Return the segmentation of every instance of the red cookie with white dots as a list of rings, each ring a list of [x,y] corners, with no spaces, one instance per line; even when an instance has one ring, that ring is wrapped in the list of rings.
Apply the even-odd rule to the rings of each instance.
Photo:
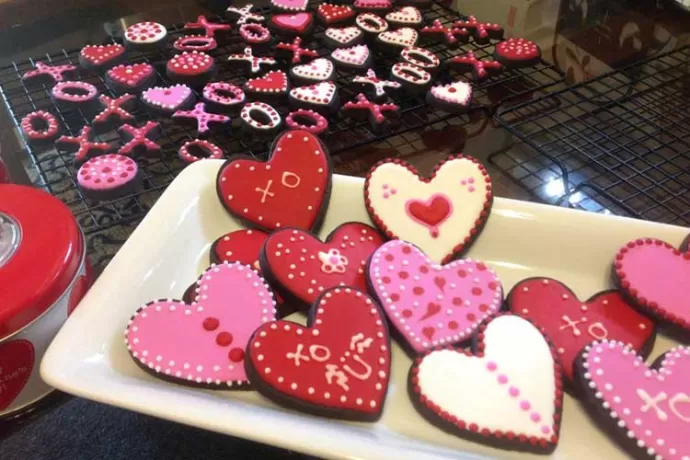
[[[497,44],[492,58],[509,68],[518,68],[535,66],[541,62],[541,52],[539,46],[532,41],[522,38],[511,38]]]
[[[142,181],[137,164],[131,157],[118,154],[107,154],[87,160],[79,169],[77,173],[77,183],[86,197],[94,201],[112,200],[135,193],[141,188]]]
[[[557,355],[563,367],[564,377],[569,385],[574,382],[573,372],[575,359],[585,346],[595,340],[607,339],[618,340],[631,345],[636,352],[647,356],[653,347],[655,336],[655,325],[650,319],[637,312],[623,297],[619,291],[611,290],[598,293],[583,302],[565,285],[557,280],[546,278],[531,278],[522,281],[515,285],[508,295],[506,301],[510,311],[531,321],[549,337],[556,347]]]
[[[310,309],[307,327],[288,321],[278,321],[265,324],[258,328],[247,345],[246,372],[254,387],[264,396],[283,406],[319,416],[358,421],[377,421],[382,414],[387,393],[391,367],[390,344],[385,318],[375,302],[366,294],[354,288],[338,287],[323,292]]]
[[[187,84],[191,86],[203,86],[211,77],[215,75],[216,68],[214,59],[206,53],[194,51],[192,52],[184,52],[175,56],[168,61],[166,65],[166,74],[173,82]]]
[[[213,264],[219,264],[225,262],[238,262],[248,265],[257,270],[261,270],[259,260],[259,254],[269,234],[262,231],[254,229],[244,229],[230,232],[218,238],[212,244],[210,250],[210,262]]]
[[[289,82],[287,74],[282,71],[270,71],[263,76],[249,79],[244,86],[244,92],[253,99],[271,100],[282,99],[287,96],[289,87]]]
[[[106,45],[88,45],[82,48],[79,55],[79,60],[80,66],[86,70],[97,72],[101,71],[117,64],[125,58],[126,48],[119,44],[108,44]]]
[[[156,22],[148,21],[133,24],[126,29],[124,36],[125,46],[142,51],[150,51],[164,46],[167,40],[168,36],[166,27]]]
[[[366,262],[375,250],[385,241],[377,230],[370,226],[362,223],[351,222],[340,225],[322,242],[317,236],[301,230],[293,229],[284,229],[271,234],[262,249],[260,259],[262,270],[266,277],[284,297],[292,300],[305,309],[314,302],[319,295],[331,287],[347,286],[366,291],[367,284],[365,272]]]
[[[133,93],[139,93],[149,88],[155,84],[157,80],[157,75],[155,70],[151,64],[145,63],[136,63],[138,64],[119,65],[109,69],[106,73],[106,83],[116,94]]]
[[[23,117],[20,123],[20,128],[22,133],[28,144],[34,146],[38,146],[52,144],[60,135],[60,126],[56,117],[48,111],[39,110],[30,113]]]
[[[534,325],[521,317],[509,314],[501,314],[487,319],[480,328],[470,350],[449,347],[436,349],[416,360],[410,370],[408,380],[408,392],[415,408],[427,421],[449,433],[471,441],[502,449],[547,454],[553,452],[558,444],[563,405],[563,386],[560,368],[552,346]]]
[[[317,17],[326,27],[335,24],[348,24],[354,21],[356,13],[352,7],[345,5],[339,5],[328,3],[321,3],[317,9]]]
[[[320,227],[330,198],[331,181],[332,171],[328,152],[317,136],[303,130],[291,130],[281,134],[273,144],[269,158],[266,162],[256,161],[253,157],[243,156],[236,156],[227,161],[220,169],[216,182],[218,195],[225,209],[233,216],[243,221],[249,226],[269,231],[289,227],[315,231]]]

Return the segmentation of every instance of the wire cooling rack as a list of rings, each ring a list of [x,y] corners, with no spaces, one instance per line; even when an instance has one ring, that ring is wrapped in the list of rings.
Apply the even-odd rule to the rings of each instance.
[[[94,202],[84,197],[76,183],[76,171],[70,154],[61,153],[52,148],[45,149],[26,147],[26,169],[32,181],[58,197],[71,208],[87,236],[119,225],[127,235],[134,226],[130,224],[139,222],[167,186],[186,165],[176,155],[183,142],[194,138],[194,132],[168,118],[152,116],[141,110],[135,110],[136,125],[141,125],[150,118],[161,123],[164,134],[158,141],[162,148],[160,157],[137,159],[144,181],[144,188],[138,193],[112,201]],[[40,109],[52,112],[61,122],[64,134],[76,135],[94,116],[77,110],[60,110],[52,101],[49,87],[26,87],[20,76],[32,68],[37,60],[57,65],[69,63],[78,67],[78,50],[63,51],[16,63],[0,69],[0,91],[11,118],[17,125],[27,113]],[[329,120],[330,129],[321,136],[332,155],[393,135],[432,124],[456,116],[428,107],[424,101],[424,95],[416,96],[401,92],[392,99],[401,109],[400,121],[387,133],[374,133],[366,122],[335,116]],[[474,86],[474,108],[492,111],[500,102],[508,100],[519,101],[542,89],[562,81],[562,74],[545,62],[533,67],[502,72]],[[270,142],[242,135],[236,125],[233,129],[212,135],[209,140],[222,148],[226,155],[242,153],[261,159],[266,158]],[[219,48],[209,52],[220,68],[216,79],[241,85],[248,79],[236,66],[232,67],[225,60],[229,54],[240,52],[245,45],[236,34],[219,43]],[[169,84],[165,75],[165,64],[177,51],[170,44],[165,50],[153,52],[129,52],[127,63],[150,62],[158,72],[158,85]],[[480,58],[491,57],[495,42],[481,46],[472,41],[452,51],[442,43],[428,47],[444,61],[471,50]],[[464,17],[440,4],[434,4],[424,14],[426,24],[437,19],[446,26]],[[352,74],[338,71],[336,82],[342,103],[353,99],[357,91],[350,86]],[[387,76],[396,59],[376,52],[374,68],[379,76]],[[312,36],[305,40],[304,45],[318,50],[322,56],[331,52],[321,44],[324,29],[319,25]],[[92,75],[82,72],[80,79],[93,84],[104,94],[113,95],[106,86],[102,75]],[[442,82],[463,79],[470,81],[470,75],[443,72],[438,80]],[[113,131],[97,136],[99,141],[121,144],[117,131]],[[185,32],[182,25],[168,27],[171,43]],[[275,106],[284,117],[289,111],[288,106],[279,104]],[[122,42],[114,37],[112,42]]]
[[[493,155],[490,161],[518,182],[536,198],[547,202],[564,204],[591,211],[626,215],[644,219],[686,226],[690,225],[690,47],[686,47],[633,64],[583,83],[558,91],[528,102],[498,110],[496,117],[499,123],[523,140],[530,148],[513,150]]]

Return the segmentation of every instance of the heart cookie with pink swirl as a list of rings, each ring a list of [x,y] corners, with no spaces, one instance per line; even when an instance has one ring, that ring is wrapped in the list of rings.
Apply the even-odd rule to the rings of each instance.
[[[583,402],[592,415],[632,457],[640,459],[682,459],[690,457],[690,398],[688,387],[690,379],[690,348],[681,346],[672,349],[660,356],[651,367],[647,366],[642,358],[631,348],[619,342],[605,340],[594,342],[584,350],[577,361],[578,373],[585,395]]]
[[[489,215],[493,199],[491,180],[484,166],[472,157],[457,155],[437,164],[430,178],[421,178],[414,167],[398,159],[388,159],[378,163],[370,170],[365,183],[365,204],[373,221],[391,239],[402,239],[419,247],[433,262],[444,263],[467,250],[480,233]]]
[[[242,389],[249,384],[245,370],[244,361],[245,349],[251,335],[259,326],[275,319],[275,302],[271,291],[261,276],[248,266],[238,263],[213,265],[202,275],[197,283],[197,299],[189,304],[178,300],[164,299],[153,301],[144,306],[133,315],[125,332],[125,343],[135,362],[143,369],[156,377],[184,385],[216,389]]]
[[[495,272],[482,262],[466,259],[453,262],[443,266],[434,263],[414,245],[400,240],[392,240],[380,247],[373,255],[368,266],[368,276],[371,290],[378,299],[389,319],[407,343],[407,349],[417,355],[438,346],[463,342],[469,338],[484,319],[500,310],[503,298],[501,282]]]

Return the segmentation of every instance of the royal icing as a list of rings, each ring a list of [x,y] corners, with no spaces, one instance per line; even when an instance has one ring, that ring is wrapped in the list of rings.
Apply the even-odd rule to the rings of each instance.
[[[690,298],[685,291],[685,286],[690,278],[690,252],[682,252],[665,242],[660,240],[649,238],[641,238],[628,243],[619,250],[614,261],[614,275],[622,290],[641,308],[667,322],[672,323],[685,329],[690,329]]]
[[[291,64],[298,64],[305,58],[309,59],[318,57],[319,55],[317,51],[307,48],[301,47],[302,39],[301,37],[295,37],[292,43],[286,43],[282,42],[277,44],[276,49],[288,52],[291,56]]]
[[[367,111],[371,120],[377,124],[382,124],[387,120],[386,113],[399,113],[399,106],[392,103],[378,104],[368,100],[364,94],[360,93],[356,97],[355,101],[348,102],[343,106],[343,110],[357,110],[355,111],[363,110]]]
[[[386,96],[386,88],[399,89],[402,85],[395,81],[379,79],[373,69],[367,69],[367,76],[356,76],[353,80],[354,83],[358,83],[364,85],[369,85],[373,87],[376,97],[379,98]]]
[[[540,58],[540,50],[537,44],[529,40],[522,38],[511,38],[497,44],[495,48],[495,55],[510,61],[531,61]]]
[[[101,112],[94,117],[93,122],[97,124],[101,123],[114,122],[117,124],[133,121],[135,117],[124,108],[134,104],[136,100],[136,96],[129,94],[124,94],[116,98],[111,98],[105,95],[99,96],[99,100],[105,107]]]
[[[115,66],[107,71],[107,77],[114,82],[121,86],[126,88],[127,91],[135,90],[145,81],[153,76],[155,71],[153,67],[147,63],[138,63],[136,64]]]
[[[167,35],[167,29],[162,24],[148,21],[150,22],[142,22],[134,24],[127,28],[124,37],[129,42],[137,44],[153,44],[161,41],[165,39]]]
[[[340,286],[350,286],[366,292],[365,265],[370,256],[384,241],[375,229],[363,223],[347,223],[336,228],[323,242],[309,233],[301,230],[287,229],[273,233],[269,236],[263,249],[264,271],[271,274],[271,278],[303,303],[310,304],[328,288]]]
[[[658,366],[651,370],[642,358],[636,355],[635,351],[622,343],[605,340],[591,344],[582,355],[583,382],[589,397],[586,402],[605,414],[596,418],[606,426],[623,433],[618,439],[630,449],[639,452],[639,458],[662,459],[683,459],[690,457],[689,427],[690,423],[688,385],[690,378],[690,348],[681,346],[672,349],[663,355]]]
[[[391,75],[394,77],[411,84],[424,86],[431,82],[431,74],[423,69],[415,66],[406,62],[397,62],[391,69]]]
[[[198,280],[196,300],[190,304],[170,299],[150,302],[133,315],[125,332],[125,343],[131,355],[143,367],[163,378],[170,379],[182,384],[207,386],[213,388],[233,388],[248,384],[244,363],[246,346],[255,328],[275,319],[275,302],[271,291],[262,277],[249,267],[238,263],[213,265]]]
[[[63,101],[73,103],[81,103],[90,102],[96,99],[99,94],[98,89],[93,85],[89,83],[81,81],[66,81],[62,82],[58,82],[53,88],[52,93],[53,98],[59,101]]]
[[[465,29],[453,26],[449,27],[444,26],[438,19],[433,21],[432,26],[427,26],[421,29],[420,31],[422,35],[441,35],[447,45],[454,46],[458,44],[458,42],[467,42],[469,37],[469,32]]]
[[[477,20],[475,16],[470,15],[466,20],[457,21],[453,26],[457,28],[467,29],[471,31],[477,41],[481,43],[485,42],[492,38],[497,39],[501,38],[503,35],[503,28],[497,24],[481,22]]]
[[[309,132],[301,130],[284,132],[277,138],[268,162],[259,162],[247,159],[229,160],[222,168],[217,179],[219,198],[229,212],[262,228],[272,230],[289,227],[311,230],[318,222],[322,211],[327,205],[331,172],[328,155],[318,138]]]
[[[387,14],[385,18],[387,21],[405,25],[415,25],[419,24],[423,21],[423,17],[420,11],[416,8],[412,6],[404,6],[398,10]]]
[[[317,13],[320,19],[327,24],[331,24],[349,20],[355,16],[355,11],[350,7],[346,5],[338,5],[327,3],[323,3],[318,6]]]
[[[248,23],[240,26],[239,33],[243,40],[249,44],[262,44],[270,42],[271,38],[271,34],[268,28],[260,24]]]
[[[244,49],[242,54],[233,54],[229,55],[227,60],[231,62],[237,61],[240,62],[247,62],[250,66],[250,71],[253,73],[258,73],[261,69],[261,65],[272,66],[276,64],[276,60],[272,57],[258,56],[254,56],[251,47],[247,46]]]
[[[289,321],[279,321],[263,325],[257,330],[247,348],[251,373],[256,379],[257,389],[269,398],[324,415],[359,420],[376,420],[380,415],[385,401],[390,375],[390,343],[383,315],[369,296],[357,290],[348,288],[335,288],[328,291],[314,304],[308,328]],[[298,405],[290,404],[294,400],[300,401]],[[271,388],[264,393],[262,389]]]
[[[368,62],[370,55],[369,47],[363,44],[361,45],[356,45],[352,47],[335,49],[331,54],[331,56],[334,61],[346,64],[358,66],[363,66]]]
[[[416,30],[408,27],[404,27],[393,31],[386,31],[379,34],[377,39],[382,42],[391,45],[405,47],[414,46],[418,39],[418,34]]]
[[[325,117],[312,110],[300,109],[289,113],[285,121],[287,126],[292,129],[298,129],[307,131],[315,134],[319,134],[325,131],[328,127],[328,122]]]
[[[318,58],[307,64],[299,65],[292,67],[291,72],[293,76],[303,79],[308,80],[323,81],[332,78],[334,71],[334,65],[330,60],[323,58]]]
[[[307,8],[308,0],[269,0],[272,6],[281,10],[290,11],[305,11]]]
[[[434,53],[427,49],[418,47],[406,47],[401,52],[401,58],[411,64],[423,69],[429,70],[438,68],[440,65],[440,60]]]
[[[483,262],[467,259],[455,261],[445,265],[437,265],[412,244],[399,240],[394,240],[386,243],[375,252],[369,264],[368,274],[372,291],[379,300],[387,316],[411,349],[419,353],[441,345],[458,343],[468,340],[482,321],[500,310],[503,300],[502,286],[497,274]]]
[[[29,113],[20,121],[20,126],[24,136],[33,141],[46,141],[55,138],[59,132],[59,124],[57,118],[49,112],[40,110]]]
[[[470,68],[476,80],[480,80],[489,76],[489,72],[494,72],[501,71],[503,67],[501,63],[490,59],[481,60],[477,58],[474,52],[470,51],[463,55],[454,57],[449,61],[451,65],[458,65],[464,68]]]
[[[430,178],[420,178],[413,167],[399,160],[388,160],[375,165],[370,172],[365,183],[366,206],[377,225],[391,238],[398,238],[416,245],[435,263],[447,262],[454,253],[463,251],[478,232],[488,217],[493,196],[491,181],[485,168],[473,158],[460,155],[448,159],[438,164]]]
[[[618,291],[607,291],[597,294],[586,301],[580,301],[575,294],[559,281],[547,278],[533,278],[519,282],[510,292],[507,302],[512,312],[528,319],[543,330],[548,337],[553,341],[557,356],[563,367],[564,376],[573,381],[573,364],[580,351],[593,340],[609,339],[622,341],[633,346],[638,353],[653,335],[655,328],[653,322],[636,311],[626,302]]]
[[[90,65],[97,66],[103,66],[108,64],[108,63],[116,61],[125,54],[125,47],[119,44],[110,44],[106,45],[88,45],[82,48],[80,52],[80,58]]]
[[[243,107],[240,113],[240,117],[243,121],[254,129],[270,131],[279,127],[282,121],[279,113],[271,106],[262,102],[250,102]]]
[[[200,15],[195,22],[189,22],[184,25],[184,29],[191,30],[204,29],[206,37],[215,37],[215,33],[219,31],[227,32],[231,30],[231,26],[226,24],[219,23],[215,23],[207,20],[207,19],[204,15]]]
[[[326,37],[339,45],[347,45],[352,43],[358,40],[362,35],[362,31],[358,28],[354,26],[338,28],[333,27],[326,29],[325,34]]]
[[[193,96],[191,89],[187,86],[182,84],[178,84],[168,87],[156,87],[145,90],[141,96],[144,102],[152,106],[166,111],[173,112],[177,110],[188,103]]]
[[[231,118],[224,115],[211,113],[206,111],[204,102],[200,102],[195,105],[194,109],[188,111],[178,110],[172,116],[173,119],[178,119],[183,118],[196,120],[197,128],[197,134],[202,135],[208,133],[211,129],[211,124],[230,124]]]
[[[354,5],[355,8],[365,10],[386,10],[391,8],[392,4],[391,0],[355,0]]]
[[[460,81],[456,81],[450,84],[433,86],[430,90],[431,95],[436,99],[443,102],[462,106],[466,106],[470,104],[472,97],[472,88],[470,84]]]
[[[137,178],[138,172],[138,165],[129,157],[117,154],[108,154],[89,159],[79,169],[77,176],[78,184],[82,189],[104,191],[116,189],[125,186]]]
[[[70,64],[53,66],[45,64],[41,62],[36,62],[34,69],[23,74],[22,80],[31,80],[38,77],[47,76],[52,79],[53,82],[62,82],[65,77],[64,73],[70,73],[76,70],[76,67]]]
[[[285,31],[291,31],[297,33],[304,33],[312,25],[313,15],[310,13],[301,12],[296,14],[276,14],[271,17],[271,23]]]
[[[144,126],[137,128],[127,124],[122,126],[117,130],[120,134],[127,142],[122,146],[118,152],[120,155],[130,156],[134,154],[143,154],[150,155],[160,152],[161,148],[157,143],[152,140],[160,135],[161,127],[159,123],[152,121],[148,121]]]
[[[355,22],[357,26],[366,32],[372,33],[376,34],[384,32],[388,30],[388,24],[386,20],[375,14],[371,13],[362,13],[357,16]]]
[[[259,22],[263,22],[265,19],[263,15],[252,13],[253,4],[248,4],[243,7],[239,8],[233,6],[229,6],[225,11],[230,14],[238,17],[236,23],[240,25],[244,24],[250,21]]]
[[[194,140],[185,142],[180,149],[178,153],[182,160],[188,163],[192,163],[204,159],[219,159],[223,158],[223,151],[216,145],[206,140],[194,139]],[[220,261],[212,261],[217,263]]]
[[[213,82],[206,85],[203,90],[203,98],[208,102],[222,105],[227,107],[238,106],[244,103],[246,98],[244,91],[239,87],[229,83],[221,82]]]
[[[201,36],[184,36],[179,38],[174,42],[173,46],[176,50],[189,52],[194,51],[206,52],[215,49],[217,46],[217,42],[213,37]]]
[[[287,93],[288,83],[287,75],[282,71],[271,71],[262,76],[248,80],[245,85],[245,90],[249,92],[271,94]]]
[[[243,264],[248,265],[260,271],[259,258],[259,254],[268,235],[261,231],[253,229],[244,229],[228,233],[218,238],[211,246],[211,260],[213,263],[232,262],[239,262]]]
[[[167,70],[172,73],[186,76],[201,76],[211,71],[214,65],[214,59],[206,53],[195,51],[190,52],[186,52],[176,55],[167,62],[166,67]]]
[[[61,148],[65,148],[71,151],[75,151],[74,156],[74,163],[80,163],[88,158],[103,155],[113,150],[109,143],[103,142],[93,142],[90,140],[92,127],[85,125],[78,136],[64,136],[64,135],[57,139],[56,144]]]
[[[302,102],[315,105],[330,105],[335,99],[337,95],[337,87],[332,81],[326,81],[311,85],[293,88],[290,92],[290,97]]]
[[[503,315],[492,319],[483,329],[477,356],[461,349],[442,349],[433,351],[415,362],[410,375],[410,392],[423,409],[420,413],[429,419],[455,428],[460,436],[475,434],[472,439],[490,444],[500,440],[500,446],[520,446],[523,450],[552,451],[558,441],[563,392],[560,372],[555,362],[549,345],[539,331],[528,321],[514,315]],[[485,436],[476,436],[479,432]]]

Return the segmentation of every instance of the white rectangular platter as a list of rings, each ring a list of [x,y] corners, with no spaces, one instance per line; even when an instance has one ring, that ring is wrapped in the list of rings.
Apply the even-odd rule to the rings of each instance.
[[[187,167],[165,192],[105,270],[48,349],[41,366],[41,375],[48,384],[71,394],[169,420],[327,458],[372,459],[437,459],[493,457],[506,458],[544,458],[489,448],[448,435],[426,422],[413,408],[406,393],[406,377],[411,362],[396,344],[393,348],[392,375],[384,413],[378,424],[351,423],[319,418],[278,407],[254,392],[198,390],[157,380],[136,366],[125,349],[123,333],[131,313],[151,299],[180,298],[186,287],[207,267],[209,246],[220,235],[242,227],[222,208],[215,192],[215,178],[222,160],[205,160]],[[535,276],[550,276],[566,282],[582,300],[600,290],[611,287],[609,275],[611,261],[619,246],[634,238],[646,236],[663,239],[677,246],[689,230],[672,226],[498,198],[484,231],[467,256],[485,261],[499,273],[506,293],[520,279]],[[552,457],[556,459],[606,458],[610,460],[628,458],[595,427],[575,400],[566,396],[560,442]],[[370,222],[364,206],[362,178],[335,176],[329,209],[320,236],[324,236],[344,221]],[[671,347],[674,343],[660,335],[652,357]]]

